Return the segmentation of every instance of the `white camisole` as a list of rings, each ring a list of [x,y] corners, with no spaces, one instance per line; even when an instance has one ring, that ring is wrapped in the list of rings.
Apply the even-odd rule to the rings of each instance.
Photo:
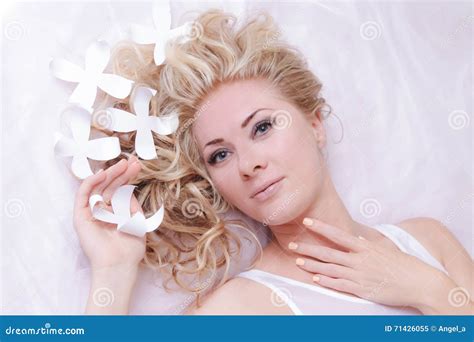
[[[241,277],[249,279],[264,285],[272,290],[272,304],[282,306],[287,305],[295,315],[417,315],[421,313],[417,310],[409,307],[396,307],[383,305],[357,297],[350,296],[324,287],[309,284],[260,270],[255,269],[239,273],[236,277]],[[380,224],[373,227],[392,241],[401,251],[414,256],[420,259],[426,263],[448,274],[443,266],[410,234],[397,226],[389,224]],[[383,282],[380,288],[383,291]]]

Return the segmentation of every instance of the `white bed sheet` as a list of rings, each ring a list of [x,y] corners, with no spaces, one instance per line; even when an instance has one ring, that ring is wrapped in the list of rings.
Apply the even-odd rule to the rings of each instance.
[[[281,25],[284,37],[302,49],[315,72],[324,82],[324,94],[344,126],[344,139],[336,144],[341,132],[340,122],[330,117],[326,122],[330,138],[328,157],[335,183],[345,203],[355,218],[369,224],[386,222],[393,223],[412,216],[429,216],[445,222],[472,255],[472,122],[472,8],[469,2],[388,1],[378,2],[213,2],[172,2],[173,24],[179,24],[189,17],[185,12],[219,7],[239,14],[265,7]],[[89,265],[82,252],[71,222],[73,196],[78,183],[53,155],[53,134],[59,127],[59,115],[73,86],[53,78],[48,71],[49,60],[54,57],[62,57],[81,64],[86,47],[98,37],[112,43],[127,37],[127,29],[131,23],[152,24],[150,13],[151,3],[113,2],[29,2],[12,5],[3,15],[2,68],[2,146],[1,150],[2,174],[2,314],[79,314],[83,312],[89,288]],[[131,306],[130,314],[177,314],[190,297],[183,293],[171,295],[164,293],[155,275],[144,271],[140,275]]]

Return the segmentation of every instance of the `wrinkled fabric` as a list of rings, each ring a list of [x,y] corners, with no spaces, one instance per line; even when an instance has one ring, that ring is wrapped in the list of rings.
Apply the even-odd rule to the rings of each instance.
[[[281,26],[282,36],[302,51],[312,69],[324,84],[322,93],[335,113],[324,121],[328,134],[327,159],[336,187],[353,218],[366,224],[395,223],[408,217],[429,216],[445,222],[465,247],[472,251],[472,113],[472,21],[470,3],[428,2],[303,2],[299,3],[257,2],[185,2],[172,2],[172,27],[192,18],[185,12],[216,7],[239,13],[254,12],[258,9],[267,9]],[[90,283],[90,266],[82,251],[72,224],[73,199],[78,184],[64,163],[55,159],[53,152],[53,134],[60,129],[59,117],[75,85],[55,79],[47,70],[52,57],[61,57],[75,63],[83,62],[86,49],[94,40],[101,39],[111,44],[126,38],[130,24],[138,23],[152,27],[151,3],[102,2],[26,3],[11,5],[3,16],[2,69],[2,228],[2,282],[3,314],[79,314],[84,311]],[[130,314],[179,314],[192,299],[189,294],[178,292],[168,294],[163,290],[159,276],[149,271],[141,271],[131,302]],[[249,245],[233,272],[245,268],[255,248]]]

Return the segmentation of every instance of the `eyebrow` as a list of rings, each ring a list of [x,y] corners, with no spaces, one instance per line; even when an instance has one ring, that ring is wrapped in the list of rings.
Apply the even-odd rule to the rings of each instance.
[[[246,127],[248,124],[253,118],[257,113],[263,110],[271,110],[271,108],[260,108],[251,113],[243,122],[241,125],[241,127],[242,129]],[[204,147],[208,147],[207,146],[220,143],[224,141],[224,139],[220,138],[216,138],[218,139],[214,139],[208,142]]]

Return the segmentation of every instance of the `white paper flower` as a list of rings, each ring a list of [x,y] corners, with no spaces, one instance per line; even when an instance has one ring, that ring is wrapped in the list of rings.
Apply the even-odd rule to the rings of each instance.
[[[149,115],[149,109],[150,101],[154,94],[152,89],[145,87],[138,87],[135,91],[133,98],[131,100],[131,106],[135,114],[122,110],[114,108],[108,108],[107,110],[111,117],[109,126],[111,130],[118,132],[128,132],[137,131],[135,142],[135,149],[139,157],[143,159],[148,160],[157,158],[156,150],[152,132],[162,135],[169,135],[176,131],[179,123],[179,119],[177,114],[173,114],[160,117]]]
[[[72,157],[71,170],[79,178],[83,179],[93,174],[88,159],[104,161],[110,160],[117,157],[121,151],[118,137],[108,137],[89,140],[91,125],[91,114],[85,109],[78,106],[73,106],[69,112],[70,116],[69,126],[73,137],[68,137],[61,134],[57,134],[57,140],[54,147],[55,155],[63,157]]]
[[[79,83],[69,98],[70,103],[78,104],[85,108],[91,108],[95,101],[98,87],[110,95],[116,98],[122,99],[128,96],[132,88],[133,81],[127,79],[118,75],[107,73],[103,73],[109,62],[110,56],[110,46],[104,41],[96,41],[87,48],[85,59],[85,69],[62,58],[54,59],[50,62],[50,70],[53,75],[61,80]]]
[[[140,211],[131,216],[130,210],[132,197],[135,186],[131,185],[125,185],[118,188],[113,195],[111,201],[113,212],[111,212],[103,208],[96,206],[98,202],[105,202],[100,194],[93,194],[89,199],[89,203],[93,217],[99,220],[117,225],[117,230],[140,237],[144,236],[148,232],[156,230],[160,225],[164,216],[164,206],[162,205],[158,211],[153,215],[147,219]]]
[[[154,51],[154,61],[156,65],[161,65],[165,60],[165,46],[170,39],[178,38],[178,41],[182,43],[190,40],[195,39],[199,36],[201,31],[195,22],[187,22],[180,26],[173,29],[171,29],[171,11],[168,1],[153,4],[152,13],[154,25],[155,29],[148,28],[141,25],[132,24],[130,28],[131,37],[133,41],[139,44],[155,44]]]

